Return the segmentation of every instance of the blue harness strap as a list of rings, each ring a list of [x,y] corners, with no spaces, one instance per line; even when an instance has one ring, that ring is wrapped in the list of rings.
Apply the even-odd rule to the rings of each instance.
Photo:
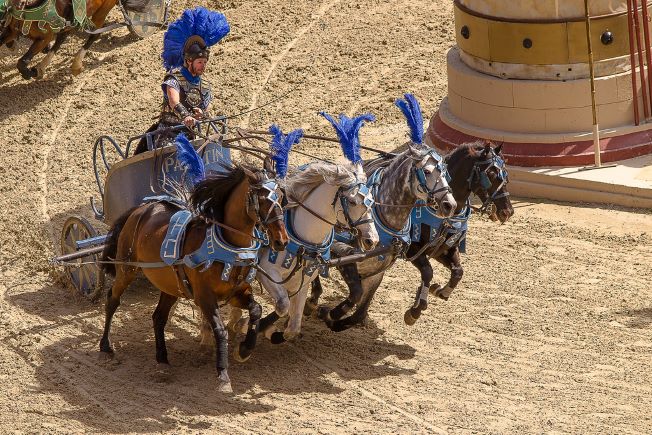
[[[164,263],[171,266],[180,258],[182,245],[185,237],[185,231],[188,224],[192,218],[192,213],[187,210],[180,210],[173,215],[170,220],[166,235],[161,246],[160,255]]]
[[[458,242],[460,251],[465,254],[466,240],[466,234],[468,227],[468,220],[472,211],[468,200],[467,203],[460,213],[454,216],[443,219],[436,216],[436,210],[430,207],[415,207],[412,212],[412,235],[411,239],[415,242],[420,240],[422,236],[422,227],[425,227],[429,232],[428,241],[433,241],[437,236],[444,223],[446,223],[446,238],[444,243],[450,248]]]
[[[328,276],[328,267],[326,263],[331,257],[330,249],[335,238],[335,233],[333,229],[321,244],[317,245],[307,242],[299,238],[293,230],[292,217],[290,210],[286,210],[284,218],[289,239],[289,242],[285,249],[285,254],[281,266],[285,269],[290,269],[295,258],[300,257],[304,262],[303,273],[310,277],[319,269],[320,275],[326,277]],[[279,252],[270,249],[268,257],[268,261],[273,264],[276,264]]]
[[[225,241],[220,229],[217,225],[210,225],[206,231],[206,236],[200,248],[190,254],[184,256],[183,263],[187,266],[193,268],[203,265],[203,270],[209,268],[215,261],[224,264],[221,280],[228,281],[231,273],[234,267],[249,267],[257,264],[258,252],[262,243],[254,241],[250,247],[243,248],[234,246]],[[255,269],[252,268],[247,274],[246,281],[251,282],[255,276]]]
[[[185,235],[187,226],[192,219],[192,215],[190,211],[184,209],[177,212],[171,218],[166,235],[161,246],[160,255],[164,263],[170,266],[181,264],[194,268],[203,265],[203,270],[209,268],[215,261],[224,265],[221,277],[221,281],[228,281],[234,267],[251,267],[244,281],[251,283],[255,277],[256,269],[252,267],[257,264],[258,254],[261,243],[255,240],[250,247],[243,248],[234,246],[225,241],[218,225],[211,225],[207,228],[205,237],[199,249],[181,258],[181,249]],[[259,233],[255,229],[254,236],[258,237]]]

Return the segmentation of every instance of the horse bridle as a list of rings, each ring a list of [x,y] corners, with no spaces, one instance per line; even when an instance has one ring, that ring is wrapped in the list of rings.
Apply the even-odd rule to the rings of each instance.
[[[334,206],[338,199],[339,199],[348,226],[347,230],[349,230],[353,237],[357,237],[359,233],[358,226],[373,222],[373,218],[364,219],[364,217],[374,205],[374,199],[371,190],[365,183],[356,180],[356,182],[351,185],[344,187],[340,187],[332,204]],[[353,220],[350,214],[350,200],[344,193],[357,187],[356,196],[361,195],[363,199],[361,203],[367,208],[367,212],[363,213],[357,220]]]
[[[248,197],[246,204],[246,211],[251,217],[251,208],[255,213],[257,223],[267,226],[272,223],[283,219],[283,208],[281,202],[282,198],[278,193],[279,187],[278,183],[267,175],[267,171],[262,171],[264,179],[261,183],[250,186]],[[262,217],[259,197],[265,197],[263,198],[271,203],[266,215]],[[272,216],[274,209],[278,209],[278,214]],[[260,189],[267,193],[265,194],[259,194]]]
[[[490,158],[482,161],[476,162],[467,181],[469,185],[469,190],[474,191],[473,186],[477,178],[479,188],[487,195],[481,207],[477,210],[482,214],[487,213],[490,206],[495,206],[495,200],[509,196],[509,192],[503,190],[508,182],[508,174],[506,170],[504,160],[492,150]],[[493,193],[489,193],[493,184],[488,175],[490,169],[495,169],[500,183]],[[488,165],[483,169],[479,168],[483,165]]]
[[[438,179],[432,189],[429,188],[427,184],[427,177],[423,168],[424,164],[420,167],[415,166],[411,174],[415,177],[418,183],[417,189],[422,193],[427,194],[427,203],[434,203],[433,207],[438,207],[434,198],[436,194],[446,191],[450,193],[452,189],[448,185],[437,188],[444,178],[448,183],[451,179],[443,159],[435,150],[431,149],[424,155],[417,159],[413,157],[413,159],[422,161],[427,158],[433,158],[436,163],[436,167],[440,174]]]

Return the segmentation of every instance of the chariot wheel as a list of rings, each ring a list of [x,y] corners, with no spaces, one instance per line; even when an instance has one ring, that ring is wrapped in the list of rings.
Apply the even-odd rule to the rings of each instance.
[[[82,258],[72,261],[78,265],[70,265],[65,267],[65,274],[73,288],[89,300],[94,301],[101,295],[104,287],[105,275],[97,262],[101,254],[93,254]],[[97,236],[97,232],[88,221],[88,220],[82,217],[70,217],[64,223],[61,235],[61,251],[62,255],[70,254],[78,251],[76,242],[82,240]]]
[[[127,26],[131,33],[142,39],[147,37],[153,34],[165,26],[167,20],[168,0],[151,0],[146,10],[143,12],[128,11],[124,10],[123,13],[128,17],[127,22]],[[138,24],[139,22],[144,23],[159,23],[158,25],[148,24]]]

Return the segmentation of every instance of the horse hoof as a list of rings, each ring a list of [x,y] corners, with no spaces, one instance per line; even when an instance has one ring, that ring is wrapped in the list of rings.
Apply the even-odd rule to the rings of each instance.
[[[246,334],[249,326],[249,319],[247,318],[241,318],[240,320],[233,325],[234,331],[235,333]]]
[[[83,70],[83,67],[81,66],[77,67],[73,65],[71,69],[72,74],[75,76],[79,75]]]
[[[301,338],[301,334],[298,332],[290,332],[286,331],[284,332],[283,333],[283,337],[285,341],[295,341]]]
[[[310,316],[314,313],[317,308],[317,305],[308,300],[305,304],[304,307],[304,313],[303,311],[304,316]]]
[[[220,372],[218,376],[218,380],[217,391],[223,393],[233,393],[233,391],[228,373],[227,374],[226,369],[225,369]]]
[[[156,382],[162,383],[166,383],[170,381],[171,375],[171,366],[167,363],[157,363],[157,365],[154,373]]]
[[[113,360],[115,355],[113,351],[113,350],[109,351],[100,351],[99,355],[98,356],[98,360],[101,362],[107,362]]]
[[[404,321],[407,325],[412,326],[416,323],[417,319],[412,316],[411,311],[409,308],[405,313],[404,316]]]
[[[45,74],[45,70],[43,68],[37,67],[36,70],[36,74],[35,78],[36,80],[40,80],[44,78]]]
[[[233,390],[230,381],[219,381],[218,383],[217,390],[218,392],[226,394],[232,394]]]
[[[323,321],[327,321],[331,320],[330,315],[330,308],[327,306],[319,306],[317,310],[317,317]]]
[[[429,294],[438,295],[436,294],[444,288],[437,284],[432,284],[429,288]]]
[[[279,331],[275,331],[275,332],[271,334],[270,339],[271,343],[274,344],[280,344],[285,342],[286,341],[283,333]]]
[[[243,363],[247,361],[251,356],[252,352],[248,349],[245,347],[243,343],[241,343],[238,347],[238,348],[234,350],[234,355],[233,353],[234,359],[238,362]]]

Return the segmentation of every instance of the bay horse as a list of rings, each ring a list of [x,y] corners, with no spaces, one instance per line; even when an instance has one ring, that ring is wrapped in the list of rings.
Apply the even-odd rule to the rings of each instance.
[[[76,20],[73,8],[73,0],[9,0],[11,3],[6,13],[11,18],[0,34],[0,47],[5,43],[9,48],[21,34],[26,36],[33,41],[27,52],[18,60],[17,67],[23,79],[42,78],[52,58],[70,33],[80,23]],[[142,12],[146,10],[150,0],[86,0],[86,15],[82,28],[89,27],[99,28],[103,26],[109,12],[119,1],[124,9],[129,11]],[[42,21],[25,22],[12,15],[12,10],[21,11],[42,6],[45,2],[53,4],[57,15],[66,22],[58,23]],[[91,45],[99,38],[99,34],[91,34],[87,37],[86,41],[74,57],[71,68],[74,75],[78,75],[83,69],[83,60]],[[29,67],[30,61],[40,52],[47,52],[45,58],[34,67]],[[54,39],[55,43],[50,47],[49,45]]]
[[[468,205],[469,196],[474,192],[483,202],[482,209],[487,210],[490,204],[495,204],[496,209],[489,212],[491,218],[505,223],[514,213],[506,188],[506,173],[501,153],[501,146],[494,148],[489,144],[476,142],[463,144],[444,157],[451,180],[450,185],[456,205],[453,215],[460,215]],[[442,292],[439,284],[430,285],[434,273],[427,258],[432,257],[451,270],[451,278],[445,289],[454,288],[460,280],[463,274],[460,258],[460,239],[450,247],[446,245],[429,248],[430,231],[420,231],[421,239],[411,244],[405,255],[420,272],[422,282],[417,291],[415,303],[405,314],[404,321],[411,326],[427,307],[427,291],[437,292],[437,296],[446,299],[450,296],[449,290]],[[339,311],[325,309],[320,307],[319,314],[331,330],[339,332],[361,323],[367,318],[368,310],[378,285],[367,287],[362,286],[361,282],[366,278],[364,269],[359,275],[355,265],[346,265],[341,268],[342,275],[350,290],[349,301],[356,297],[355,292],[361,293],[356,309],[349,317],[340,316]],[[315,281],[312,288],[311,303],[316,306],[322,291],[321,282]],[[381,158],[375,161],[376,167],[395,165],[394,158]],[[482,184],[479,173],[484,173],[491,184]],[[374,276],[369,276],[371,280],[378,279]]]
[[[146,263],[161,263],[160,251],[172,216],[180,207],[167,202],[157,202],[139,206],[125,213],[113,226],[103,254],[105,272],[115,275],[115,281],[107,296],[104,332],[100,342],[100,354],[110,358],[114,352],[109,340],[111,320],[120,303],[121,295],[133,280],[140,265],[147,279],[161,291],[160,299],[152,317],[156,342],[156,359],[159,364],[169,365],[164,334],[170,310],[179,297],[192,298],[210,327],[216,346],[216,367],[218,375],[218,390],[225,392],[232,392],[228,371],[228,334],[220,315],[218,302],[248,310],[250,321],[246,337],[235,354],[236,359],[243,361],[249,358],[256,342],[258,322],[261,316],[261,307],[254,299],[249,281],[243,278],[251,272],[249,267],[234,266],[228,274],[221,262],[206,263],[206,267],[191,268],[184,264],[173,267],[147,267]],[[256,170],[237,164],[224,174],[212,175],[195,185],[189,200],[190,207],[196,214],[188,224],[181,251],[182,257],[202,248],[210,226],[216,223],[221,229],[223,241],[236,248],[250,248],[255,240],[254,229],[258,221],[268,231],[271,245],[278,251],[283,251],[288,242],[280,200],[282,193],[270,175],[272,168]]]

